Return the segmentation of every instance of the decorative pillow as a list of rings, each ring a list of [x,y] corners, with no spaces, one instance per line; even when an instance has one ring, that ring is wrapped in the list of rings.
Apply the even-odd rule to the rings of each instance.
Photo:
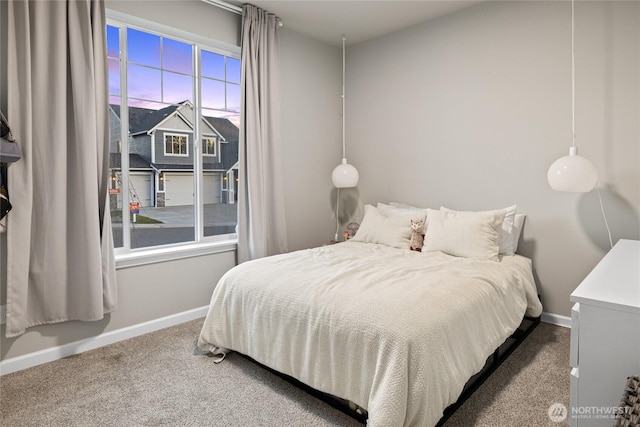
[[[411,216],[396,216],[388,217],[372,205],[365,205],[364,210],[364,217],[356,234],[352,240],[361,242],[381,244],[402,249],[409,249],[411,230]]]
[[[393,206],[388,204],[378,203],[377,206],[378,211],[389,217],[402,216],[412,216],[412,219],[417,220],[425,220],[426,214],[426,209],[410,208],[405,208]]]
[[[505,214],[504,210],[476,212],[464,212],[427,209],[427,222],[425,240],[422,252],[441,251],[448,254],[461,257],[498,261],[500,232]]]
[[[513,231],[516,213],[517,205],[513,205],[504,209],[505,215],[504,220],[501,227],[501,231],[499,239],[499,254],[514,255],[513,246]],[[445,207],[444,207],[439,208],[443,211],[454,211]]]

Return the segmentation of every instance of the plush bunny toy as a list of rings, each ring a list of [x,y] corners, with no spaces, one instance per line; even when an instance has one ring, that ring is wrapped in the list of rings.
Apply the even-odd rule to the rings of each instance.
[[[420,220],[414,221],[412,218],[411,223],[411,228],[410,249],[412,250],[421,252],[423,246],[424,240],[424,220]]]

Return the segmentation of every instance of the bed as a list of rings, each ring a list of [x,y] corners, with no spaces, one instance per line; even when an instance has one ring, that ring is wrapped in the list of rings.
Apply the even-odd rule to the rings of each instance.
[[[537,294],[530,259],[517,255],[499,255],[491,259],[456,256],[437,250],[410,251],[404,247],[409,234],[402,228],[403,240],[399,247],[378,242],[368,236],[367,213],[365,209],[361,239],[254,260],[238,265],[223,276],[214,290],[209,309],[198,342],[199,347],[223,358],[230,351],[236,351],[275,371],[291,377],[321,392],[352,402],[368,412],[367,425],[373,427],[411,426],[433,426],[440,420],[445,409],[457,401],[469,379],[483,369],[486,361],[516,330],[525,316],[539,317],[542,309]],[[375,223],[376,234],[388,236],[395,228]]]

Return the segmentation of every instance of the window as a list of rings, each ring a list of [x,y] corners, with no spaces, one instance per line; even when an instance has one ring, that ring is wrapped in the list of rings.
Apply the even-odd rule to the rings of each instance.
[[[211,156],[215,156],[216,154],[216,138],[209,137],[205,137],[204,139],[203,137],[203,145],[202,143],[203,150],[203,154],[206,155]]]
[[[179,155],[188,156],[188,135],[165,134],[165,155]]]
[[[158,191],[160,192],[164,192],[164,174],[162,171],[160,174],[159,172],[158,183]]]
[[[118,253],[143,248],[179,244],[235,239],[237,219],[237,183],[227,177],[237,177],[240,99],[240,48],[231,48],[179,30],[135,19],[129,22],[119,14],[108,14],[107,29],[107,56],[109,76],[110,152],[110,172],[109,195],[115,245]],[[154,228],[146,224],[163,224]]]

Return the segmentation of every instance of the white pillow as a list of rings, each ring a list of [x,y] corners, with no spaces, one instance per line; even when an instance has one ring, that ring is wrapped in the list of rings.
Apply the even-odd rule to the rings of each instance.
[[[356,235],[350,240],[369,243],[376,243],[398,248],[403,249],[409,249],[410,244],[411,226],[411,216],[396,216],[388,217],[372,205],[364,205],[364,216]]]
[[[476,259],[484,259],[498,261],[500,229],[504,221],[505,211],[503,210],[476,212],[460,212],[456,211],[427,209],[427,217],[425,241],[422,252],[441,251],[451,255]]]
[[[402,203],[396,202],[390,202],[389,204],[394,207],[406,209],[417,210],[424,210],[427,208],[422,208]]]
[[[425,220],[426,214],[426,209],[408,208],[398,207],[393,205],[378,203],[377,206],[378,211],[389,217],[402,216],[411,216],[415,220]]]
[[[515,217],[513,230],[511,234],[512,240],[510,250],[510,256],[516,253],[518,248],[519,240],[522,230],[526,215],[522,214],[516,214]]]
[[[499,254],[513,255],[515,252],[513,249],[513,235],[517,205],[513,205],[504,209],[505,215],[504,220],[501,227],[501,231],[499,239]],[[444,211],[452,211],[454,210],[444,207],[439,208]]]

